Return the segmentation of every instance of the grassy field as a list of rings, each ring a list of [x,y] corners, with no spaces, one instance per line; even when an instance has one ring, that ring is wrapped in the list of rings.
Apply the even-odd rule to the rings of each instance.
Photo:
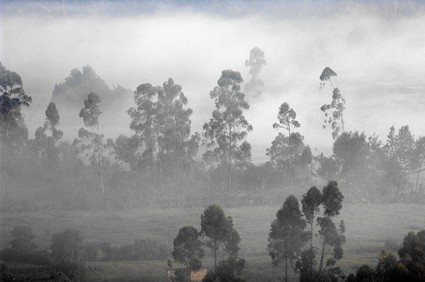
[[[11,239],[10,232],[16,225],[27,225],[32,226],[37,237],[37,243],[42,250],[49,247],[51,235],[68,228],[78,229],[87,241],[106,241],[116,245],[131,243],[137,238],[147,238],[158,241],[172,249],[172,242],[180,227],[187,225],[192,225],[199,229],[200,219],[203,208],[174,208],[170,209],[148,209],[128,211],[104,211],[82,212],[53,211],[25,213],[0,214],[0,248],[7,247]],[[408,231],[416,231],[425,228],[425,205],[403,204],[345,204],[339,217],[345,221],[347,242],[344,247],[345,255],[339,264],[348,273],[364,263],[375,266],[378,254],[384,247],[385,241],[390,238],[400,244]],[[225,209],[226,214],[232,216],[234,224],[241,237],[241,255],[247,259],[247,273],[250,277],[263,271],[276,275],[280,275],[280,270],[271,266],[271,261],[266,252],[267,238],[271,222],[274,218],[278,207],[262,206],[263,207],[250,206]],[[114,279],[122,278],[127,281],[141,277],[150,277],[148,281],[153,281],[155,276],[159,279],[165,275],[166,261],[139,261],[137,262],[113,262],[91,263],[93,280]],[[209,265],[208,258],[204,264]]]

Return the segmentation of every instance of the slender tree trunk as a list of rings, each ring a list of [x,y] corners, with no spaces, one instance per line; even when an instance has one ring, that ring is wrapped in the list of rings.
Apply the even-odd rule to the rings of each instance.
[[[228,162],[228,188],[229,192],[232,192],[232,155],[232,134],[231,127],[229,124],[229,145]]]
[[[314,215],[313,218],[311,222],[311,224],[310,245],[311,256],[310,261],[310,270],[311,276],[312,278],[313,270],[313,243],[314,229],[313,231],[314,225]]]
[[[217,267],[217,241],[214,241],[214,248],[213,252],[214,258],[214,273],[216,273]]]
[[[319,266],[319,273],[323,272],[322,271],[324,257],[325,249],[325,238],[323,238],[323,243],[322,247],[321,258]]]
[[[2,148],[2,156],[1,173],[1,177],[2,195],[3,201],[5,204],[8,200],[8,195],[6,178],[7,178],[6,172],[6,168],[8,161],[7,157],[8,153],[8,146],[7,142],[9,134],[9,126],[8,124],[6,125],[5,136],[3,137]]]
[[[288,259],[286,256],[285,265],[285,282],[288,282]]]

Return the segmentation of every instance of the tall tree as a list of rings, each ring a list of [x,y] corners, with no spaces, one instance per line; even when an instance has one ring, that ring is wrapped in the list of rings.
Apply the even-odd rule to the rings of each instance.
[[[155,87],[148,83],[138,86],[134,94],[134,99],[136,106],[129,109],[128,112],[132,120],[129,127],[134,131],[134,137],[137,142],[137,146],[139,149],[137,151],[137,167],[143,168],[147,168],[149,172],[149,180],[151,189],[152,201],[152,205],[156,205],[156,190],[157,183],[156,179],[157,174],[156,169],[158,146],[159,125],[158,124],[155,117],[160,108],[160,103],[158,102],[163,94],[160,87]]]
[[[215,100],[215,104],[216,108],[213,112],[209,123],[205,123],[203,127],[207,148],[208,149],[204,156],[210,156],[221,162],[221,165],[227,167],[227,185],[228,191],[232,191],[232,182],[233,168],[235,164],[250,160],[251,148],[249,144],[244,140],[247,136],[248,132],[252,131],[252,126],[246,119],[243,114],[243,110],[249,109],[249,105],[245,99],[245,95],[240,90],[240,83],[243,81],[240,73],[230,70],[223,70],[217,86],[210,93],[210,97]]]
[[[10,161],[9,156],[9,152],[15,149],[16,145],[27,139],[27,130],[24,124],[23,118],[21,114],[21,107],[26,106],[28,107],[32,100],[24,91],[21,77],[15,72],[7,70],[0,62],[0,126],[1,148],[1,191],[4,202],[8,199],[6,175],[6,169]]]
[[[315,249],[313,245],[313,240],[316,234],[314,231],[315,223],[315,219],[317,218],[320,211],[320,208],[323,202],[322,192],[313,185],[302,198],[302,210],[306,219],[306,221],[309,227],[308,234],[308,239],[310,239],[310,245],[309,250],[311,255],[315,253]],[[309,256],[310,260],[310,264],[309,266],[310,270],[309,273],[309,277],[313,277],[313,269],[314,265],[313,256]]]
[[[186,268],[186,280],[190,282],[190,272],[199,270],[203,266],[200,260],[204,256],[204,252],[202,248],[202,243],[199,239],[199,233],[194,227],[190,226],[185,226],[180,229],[177,236],[173,242],[174,247],[172,253],[172,255],[175,261],[184,264]]]
[[[419,177],[421,173],[425,171],[425,137],[419,137],[419,138],[415,140],[414,148],[413,148],[411,157],[411,161],[409,162],[409,166],[410,170],[416,174],[415,187],[413,192],[417,193],[419,190]]]
[[[335,225],[332,220],[334,216],[339,215],[342,206],[343,196],[338,187],[338,183],[335,181],[329,181],[328,185],[324,187],[322,192],[323,208],[323,217],[318,217],[317,221],[320,227],[319,234],[322,239],[321,257],[319,267],[319,273],[321,273],[323,268],[323,262],[327,252],[329,252],[327,246],[332,247],[332,255],[334,257],[326,262],[326,266],[334,266],[337,260],[341,259],[343,255],[343,251],[342,246],[345,242],[345,226],[343,221],[341,221],[338,228]]]
[[[397,133],[394,127],[392,126],[388,135],[386,144],[383,149],[384,149],[386,160],[384,170],[384,180],[391,192],[393,194],[398,191],[405,189],[408,183],[408,177],[410,173],[411,165],[410,167],[412,153],[415,146],[415,141],[413,136],[411,133],[408,125],[400,127]]]
[[[345,100],[341,93],[340,89],[334,85],[335,83],[332,78],[338,76],[331,68],[327,67],[322,71],[320,78],[321,82],[321,86],[325,86],[328,82],[332,89],[332,100],[330,104],[326,104],[322,105],[320,109],[325,114],[325,118],[323,127],[331,126],[332,130],[333,130],[332,135],[333,139],[336,139],[341,133],[345,131],[344,120],[343,114],[345,109]]]
[[[295,196],[290,195],[285,201],[281,209],[276,213],[276,219],[272,222],[271,229],[268,240],[268,250],[274,265],[284,263],[285,267],[285,281],[288,281],[288,261],[291,265],[300,256],[302,249],[308,239],[304,230],[306,226],[306,221],[302,218],[302,214],[300,210],[298,201]]]
[[[92,91],[84,101],[84,106],[81,110],[79,115],[82,119],[86,128],[80,128],[78,133],[81,143],[81,150],[84,152],[91,162],[97,169],[97,174],[99,181],[99,187],[102,194],[105,194],[104,173],[106,158],[105,154],[106,146],[103,140],[104,135],[102,133],[99,121],[99,116],[101,115],[100,106],[101,100],[99,95],[93,92]]]
[[[176,84],[171,78],[164,82],[162,87],[163,91],[162,99],[159,100],[161,107],[156,118],[161,129],[161,133],[158,139],[159,160],[161,164],[161,168],[164,172],[162,176],[163,181],[168,175],[169,181],[169,186],[170,197],[176,197],[180,194],[187,194],[183,191],[178,191],[178,187],[184,186],[182,182],[181,176],[185,170],[193,165],[193,160],[197,153],[197,147],[196,143],[199,138],[196,134],[191,136],[191,122],[190,117],[193,111],[189,108],[187,108],[188,100],[182,91],[182,87]]]
[[[250,50],[250,54],[249,59],[245,61],[245,66],[250,68],[249,72],[251,75],[251,79],[245,84],[245,89],[247,93],[254,93],[254,97],[260,95],[264,87],[264,82],[257,77],[263,67],[266,65],[266,61],[264,57],[264,53],[259,47],[255,47]]]
[[[160,187],[169,186],[169,197],[176,196],[180,194],[177,188],[182,185],[180,176],[186,171],[190,170],[198,150],[199,134],[190,135],[191,131],[191,122],[190,117],[192,113],[191,109],[187,107],[188,101],[182,90],[182,86],[175,84],[171,78],[161,86],[154,87],[150,84],[143,84],[138,87],[134,96],[136,107],[131,108],[128,112],[132,120],[130,127],[134,132],[133,142],[136,146],[136,157],[139,168],[146,168],[149,172],[149,176],[152,192],[152,203],[155,205],[157,194],[156,190]]]
[[[278,115],[277,114],[278,122],[273,124],[273,128],[277,130],[283,129],[286,133],[286,135],[281,133],[273,140],[271,148],[267,149],[267,154],[271,157],[271,161],[283,167],[286,167],[290,179],[291,185],[294,185],[295,175],[295,163],[299,161],[304,149],[303,136],[300,134],[295,132],[296,129],[300,127],[300,123],[296,119],[296,112],[290,107],[288,103],[284,102],[279,108]]]

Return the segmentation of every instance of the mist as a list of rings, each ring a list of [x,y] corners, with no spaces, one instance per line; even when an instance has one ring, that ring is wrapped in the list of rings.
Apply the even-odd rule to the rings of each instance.
[[[215,1],[131,1],[2,1],[0,6],[0,279],[27,279],[53,281],[182,281],[222,281],[296,281],[422,281],[425,257],[412,255],[410,245],[425,248],[425,5],[420,1]],[[266,62],[255,75],[247,65],[253,50],[259,50]],[[253,92],[247,87],[255,80],[259,83]]]
[[[421,79],[425,73],[423,66],[425,58],[425,17],[422,12],[409,16],[401,14],[398,18],[390,17],[384,12],[348,3],[342,7],[336,7],[327,13],[307,17],[294,15],[287,17],[269,16],[262,12],[237,17],[210,15],[204,11],[161,12],[113,16],[101,13],[68,15],[15,13],[3,15],[1,54],[4,64],[20,73],[24,81],[26,90],[35,100],[42,99],[49,101],[54,85],[63,81],[71,69],[89,65],[111,86],[121,85],[134,90],[140,84],[148,82],[159,86],[170,77],[182,86],[193,110],[193,131],[201,131],[213,108],[209,95],[224,68],[241,71],[244,80],[249,81],[248,69],[243,65],[252,47],[257,46],[264,51],[267,64],[259,75],[266,85],[261,98],[251,100],[251,107],[247,114],[247,119],[252,121],[254,130],[247,139],[253,144],[253,158],[256,163],[265,161],[265,150],[275,134],[271,125],[277,114],[278,106],[285,100],[297,111],[302,126],[300,130],[311,147],[330,153],[329,136],[321,127],[319,106],[330,99],[325,90],[319,88],[319,75],[324,66],[331,66],[338,74],[338,84],[347,101],[347,128],[370,134],[374,132],[385,138],[390,127],[409,124],[415,133],[424,134],[424,128],[422,95],[425,85]],[[44,106],[39,109],[29,109],[39,113],[43,110]],[[36,125],[28,124],[31,130],[35,130]],[[119,116],[126,116],[125,111],[120,111]]]

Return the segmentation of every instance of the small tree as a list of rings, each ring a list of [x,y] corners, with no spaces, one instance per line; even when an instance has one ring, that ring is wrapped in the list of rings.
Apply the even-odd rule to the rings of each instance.
[[[85,271],[84,251],[83,238],[77,230],[72,229],[68,229],[64,231],[53,235],[52,238],[51,248],[52,252],[51,254],[54,261],[54,267],[57,271],[61,272],[66,275],[69,279],[77,281],[84,281]]]
[[[301,253],[302,249],[308,238],[304,230],[306,226],[306,222],[302,218],[302,214],[300,210],[298,201],[295,196],[290,195],[285,201],[281,209],[276,214],[277,219],[272,222],[271,229],[268,240],[268,250],[274,265],[277,265],[281,263],[285,263],[285,281],[288,281],[288,262],[291,264],[297,260]]]
[[[234,271],[240,272],[244,265],[244,259],[238,259],[238,255],[240,238],[238,232],[233,227],[232,217],[226,217],[221,207],[217,205],[210,205],[201,216],[201,235],[208,237],[209,239],[206,244],[208,248],[210,248],[214,257],[214,271],[215,275],[220,274],[218,270],[221,269],[226,269],[226,275],[234,276]],[[222,256],[228,255],[227,260],[221,260],[218,268],[217,263],[217,257],[219,256],[219,252],[222,252]],[[232,265],[239,268],[228,268]]]
[[[178,234],[173,243],[174,247],[172,253],[172,255],[175,261],[184,264],[186,268],[186,275],[187,281],[190,281],[190,272],[199,270],[203,266],[200,260],[204,256],[204,252],[202,248],[202,243],[199,239],[199,232],[193,227],[191,226],[181,227]]]
[[[11,232],[13,238],[11,242],[10,242],[12,249],[21,255],[22,255],[22,257],[26,254],[33,252],[37,247],[37,246],[34,242],[35,236],[31,227],[27,226],[16,226]]]

